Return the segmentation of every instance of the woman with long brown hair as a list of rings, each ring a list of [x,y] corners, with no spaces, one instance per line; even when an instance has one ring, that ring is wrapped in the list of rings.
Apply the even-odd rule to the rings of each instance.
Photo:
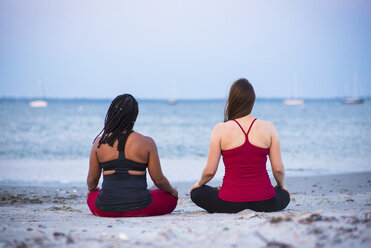
[[[239,212],[245,209],[251,209],[255,211],[270,212],[283,210],[289,204],[290,198],[289,193],[284,183],[284,167],[281,159],[280,144],[278,135],[276,129],[272,123],[254,118],[251,113],[255,100],[255,93],[253,88],[247,79],[242,78],[234,82],[230,90],[228,100],[226,105],[224,122],[216,125],[211,135],[208,159],[200,180],[191,188],[191,199],[195,204],[211,213],[217,212],[222,213],[234,213]],[[206,185],[214,176],[217,170],[221,154],[225,167],[225,173],[222,186],[217,188]],[[267,155],[269,157],[274,177],[277,183],[275,187],[272,186],[266,168]]]

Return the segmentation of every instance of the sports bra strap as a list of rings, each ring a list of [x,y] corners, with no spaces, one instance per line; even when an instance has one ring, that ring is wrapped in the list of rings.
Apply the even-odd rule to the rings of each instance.
[[[125,149],[127,140],[129,136],[133,131],[134,130],[130,130],[126,131],[122,136],[118,138],[119,142],[120,143],[122,143],[122,147],[121,144],[119,145],[124,149],[120,150],[119,151],[119,159],[126,159],[125,154]]]
[[[237,120],[234,120],[238,125],[241,129],[246,136],[246,134],[244,130]]]
[[[248,135],[254,123],[257,119],[256,117],[252,122],[250,126],[246,135]]]
[[[245,135],[248,135],[252,127],[252,126],[257,119],[256,117],[252,122],[249,128],[247,133],[246,133],[240,124],[237,120],[234,120],[238,125],[241,129]]]

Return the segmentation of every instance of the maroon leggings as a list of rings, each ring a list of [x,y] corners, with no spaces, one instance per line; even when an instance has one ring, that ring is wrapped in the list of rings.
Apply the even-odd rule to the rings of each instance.
[[[177,204],[177,199],[172,196],[167,192],[160,190],[155,190],[150,192],[152,199],[151,204],[145,208],[139,210],[123,212],[104,212],[96,208],[95,201],[100,191],[95,191],[90,194],[87,199],[87,203],[90,210],[93,214],[98,216],[105,217],[137,217],[152,216],[168,214],[172,212],[175,208]]]

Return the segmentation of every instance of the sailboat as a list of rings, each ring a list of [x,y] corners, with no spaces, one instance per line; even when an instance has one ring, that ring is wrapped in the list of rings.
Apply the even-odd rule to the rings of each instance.
[[[353,97],[349,97],[342,100],[342,103],[345,104],[362,104],[364,101],[365,100],[359,97],[358,96],[358,92],[357,77],[357,73],[354,73],[353,82]]]
[[[43,100],[45,95],[43,84],[41,80],[39,80],[38,82],[40,89],[41,87],[42,94],[42,98],[38,100],[36,100],[29,102],[29,106],[35,108],[47,107],[48,103],[47,101]]]
[[[292,96],[284,100],[283,103],[286,105],[302,105],[304,104],[304,100],[299,98],[295,97],[297,94],[297,84],[296,75],[294,75],[293,83],[294,93],[294,97],[292,97]],[[293,85],[289,84],[290,96],[291,94],[291,86]]]
[[[304,104],[304,100],[302,99],[285,99],[284,102],[285,105],[300,105]]]
[[[171,105],[175,105],[177,102],[178,101],[174,98],[170,98],[172,99],[168,99],[168,104]]]
[[[175,105],[177,102],[177,100],[175,96],[175,84],[176,83],[172,82],[171,87],[171,98],[168,99],[167,103],[170,105]]]

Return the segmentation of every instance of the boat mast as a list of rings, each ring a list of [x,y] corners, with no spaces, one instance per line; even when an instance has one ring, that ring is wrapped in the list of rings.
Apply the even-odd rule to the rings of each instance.
[[[358,98],[358,88],[357,81],[358,77],[357,72],[354,72],[353,79],[353,94],[354,98]]]
[[[39,79],[38,82],[38,84],[41,90],[41,95],[42,93],[41,98],[42,99],[44,100],[45,98],[45,91],[43,83],[41,79]]]

